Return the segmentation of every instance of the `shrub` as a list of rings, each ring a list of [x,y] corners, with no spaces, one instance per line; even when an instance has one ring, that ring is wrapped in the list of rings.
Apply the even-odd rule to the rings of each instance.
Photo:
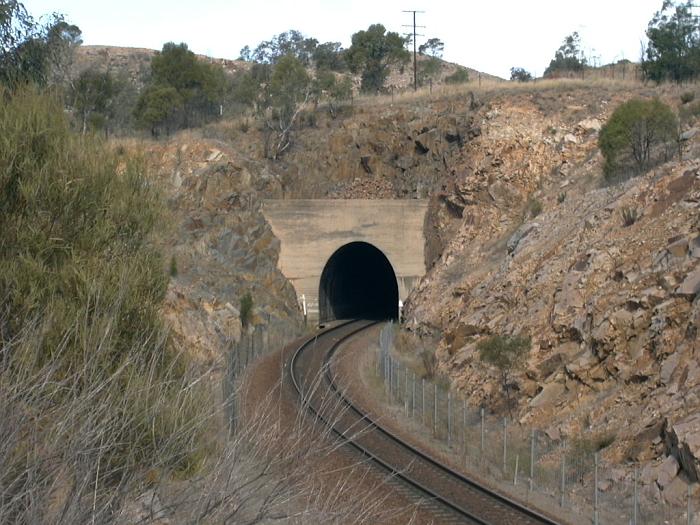
[[[523,68],[519,67],[511,67],[511,73],[510,80],[512,81],[527,82],[533,80],[532,74]]]
[[[695,93],[691,91],[687,91],[689,92],[685,92],[680,95],[680,99],[682,104],[687,104],[691,102],[695,99]]]
[[[445,77],[444,82],[447,84],[458,84],[465,83],[469,81],[469,75],[467,69],[458,69],[453,73]]]
[[[206,406],[187,373],[188,362],[172,348],[159,314],[168,280],[163,259],[150,241],[161,212],[161,198],[146,178],[142,161],[112,152],[97,138],[72,134],[60,101],[29,88],[11,94],[0,92],[0,314],[0,436],[3,471],[0,478],[0,522],[34,522],[40,514],[31,511],[56,495],[55,486],[65,486],[64,497],[78,506],[88,502],[93,521],[104,522],[119,491],[139,473],[151,469],[187,474],[198,468],[206,451],[205,428],[192,424]],[[90,519],[69,519],[65,522],[84,523]]]
[[[605,160],[604,170],[606,177],[611,178],[618,174],[630,162],[636,171],[640,172],[661,158],[668,158],[670,151],[678,136],[678,123],[676,117],[669,107],[658,99],[648,100],[634,99],[620,105],[613,113],[601,130],[598,143]]]
[[[174,255],[172,255],[170,261],[169,273],[171,277],[177,277],[178,273],[177,263],[176,259]]]
[[[242,326],[245,327],[249,326],[250,322],[252,321],[253,307],[253,299],[250,293],[248,292],[241,297],[240,302],[240,318]]]
[[[539,215],[543,210],[543,205],[541,201],[535,198],[528,198],[527,208],[529,213],[531,217],[535,217]]]
[[[85,323],[99,325],[102,306],[119,307],[112,362],[104,367],[107,373],[121,362],[120,349],[128,349],[143,337],[161,330],[159,308],[166,291],[167,277],[161,256],[148,241],[161,211],[160,196],[146,181],[142,162],[137,159],[120,157],[106,149],[98,139],[72,134],[60,101],[27,89],[7,98],[0,107],[0,215],[0,291],[0,311],[13,313],[0,329],[0,336],[5,342],[22,331],[25,322],[48,313],[42,341],[43,355],[48,356],[62,343],[66,348],[63,363],[68,373],[79,343],[77,333],[67,342],[62,341],[77,313],[84,311],[90,291],[99,290],[98,303],[90,305]]]
[[[637,208],[627,207],[623,207],[620,211],[620,215],[622,219],[623,225],[624,227],[628,227],[634,224],[639,218],[639,212]]]
[[[512,336],[494,335],[481,340],[477,345],[480,360],[498,369],[501,376],[501,385],[506,398],[507,407],[510,414],[511,407],[509,381],[511,373],[523,365],[531,346],[531,341],[529,337],[521,336]]]
[[[564,202],[566,200],[567,194],[566,192],[562,192],[558,194],[557,198],[557,202],[560,204]]]

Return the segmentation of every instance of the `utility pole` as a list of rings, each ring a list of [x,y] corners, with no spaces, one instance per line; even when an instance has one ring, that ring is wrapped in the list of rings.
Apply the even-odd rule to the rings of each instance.
[[[403,13],[412,13],[413,19],[413,25],[405,25],[402,27],[412,27],[413,29],[412,36],[413,34],[413,61],[414,83],[414,91],[418,90],[417,89],[417,47],[416,36],[423,36],[416,33],[416,27],[425,28],[425,26],[416,26],[416,13],[423,13],[426,11],[408,10],[404,10]]]

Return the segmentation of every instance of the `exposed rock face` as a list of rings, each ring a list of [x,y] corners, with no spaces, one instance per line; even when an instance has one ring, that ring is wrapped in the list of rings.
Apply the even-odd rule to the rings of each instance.
[[[677,460],[683,476],[697,476],[700,445],[691,436],[700,434],[694,414],[700,410],[700,337],[700,273],[698,239],[700,231],[700,165],[697,139],[689,140],[684,161],[672,161],[627,182],[607,187],[594,182],[602,172],[596,137],[601,124],[624,96],[612,93],[586,115],[578,107],[570,114],[553,112],[540,94],[514,102],[512,97],[497,98],[473,121],[482,134],[465,144],[460,157],[453,157],[455,177],[440,198],[459,214],[438,213],[435,222],[454,231],[438,261],[409,299],[404,311],[409,327],[417,332],[444,334],[438,352],[440,366],[475,405],[484,403],[497,410],[504,409],[495,373],[478,360],[475,343],[489,334],[528,333],[533,343],[527,365],[516,378],[520,394],[519,421],[544,428],[556,426],[563,440],[589,432],[612,432],[618,437],[606,453],[611,459],[645,461],[665,453],[661,444],[661,424],[665,415],[674,415],[667,427],[667,449]],[[624,226],[620,210],[637,209],[638,219],[630,226]],[[662,488],[671,487],[676,473],[660,475]],[[535,216],[532,200],[540,202],[543,211]]]
[[[696,413],[686,417],[675,423],[666,423],[664,434],[666,445],[669,453],[678,460],[684,471],[693,482],[700,480],[700,413]]]
[[[190,353],[205,363],[217,362],[232,341],[240,339],[241,327],[238,309],[241,297],[248,291],[253,298],[255,310],[254,324],[274,319],[298,323],[300,315],[292,286],[277,268],[279,243],[261,212],[255,185],[269,184],[264,171],[242,159],[224,144],[212,141],[184,139],[150,144],[148,154],[155,174],[166,192],[170,210],[166,252],[172,253],[177,269],[168,291],[164,311],[176,338]]]

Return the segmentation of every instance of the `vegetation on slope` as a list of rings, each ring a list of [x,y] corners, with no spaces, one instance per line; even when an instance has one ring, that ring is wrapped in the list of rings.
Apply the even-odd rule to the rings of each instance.
[[[101,142],[72,133],[59,100],[24,87],[12,94],[0,92],[0,294],[0,464],[0,522],[40,522],[68,516],[78,524],[89,514],[105,522],[138,475],[150,470],[187,473],[197,466],[206,448],[201,426],[191,424],[203,405],[197,388],[187,388],[186,362],[170,346],[158,313],[168,282],[162,258],[149,242],[160,212],[159,196],[147,183],[140,162],[108,151]]]

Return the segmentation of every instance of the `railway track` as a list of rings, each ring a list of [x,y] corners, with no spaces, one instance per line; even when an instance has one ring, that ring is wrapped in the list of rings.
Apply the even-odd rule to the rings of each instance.
[[[489,525],[544,524],[552,525],[556,522],[479,484],[442,464],[404,441],[398,436],[388,431],[352,403],[338,386],[332,371],[332,356],[344,342],[377,323],[368,321],[348,321],[327,329],[306,341],[294,352],[289,365],[291,381],[299,397],[301,406],[323,425],[331,426],[334,433],[379,466],[425,497],[432,501],[438,512],[441,521],[448,523],[468,523]]]

